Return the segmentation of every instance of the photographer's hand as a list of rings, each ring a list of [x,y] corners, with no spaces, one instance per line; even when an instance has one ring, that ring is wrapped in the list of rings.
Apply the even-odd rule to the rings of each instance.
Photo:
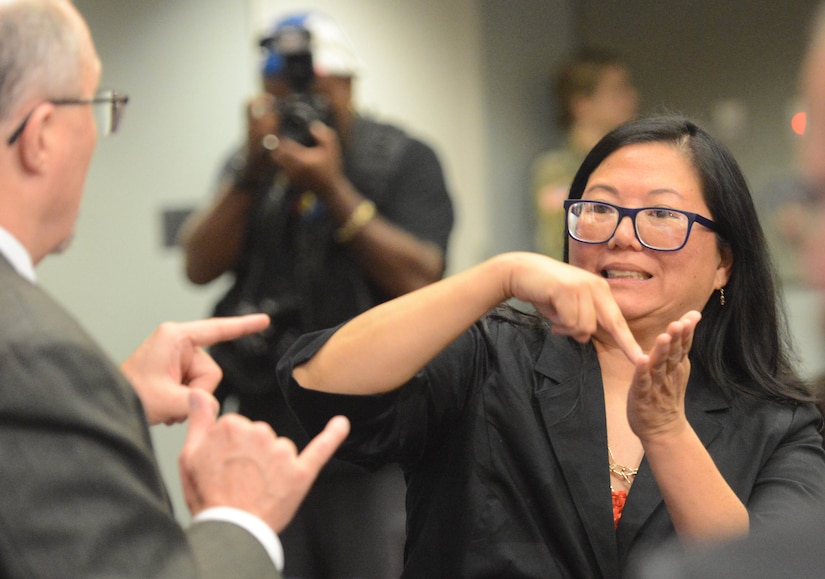
[[[253,180],[257,177],[267,178],[271,176],[276,166],[270,149],[264,146],[264,141],[268,135],[277,134],[279,122],[278,116],[275,110],[275,97],[267,93],[263,93],[252,98],[247,104],[246,110],[247,126],[247,139],[246,150],[247,164],[244,172],[248,180]]]
[[[303,189],[312,190],[325,203],[335,194],[337,186],[346,179],[344,174],[341,148],[337,132],[332,128],[319,121],[311,123],[310,130],[316,141],[316,146],[306,147],[291,139],[283,138],[272,157],[283,170],[291,182]]]
[[[390,296],[398,296],[433,282],[440,278],[444,270],[444,258],[441,249],[433,243],[419,239],[382,216],[379,209],[354,186],[343,172],[341,149],[337,131],[321,123],[312,123],[311,131],[317,142],[315,147],[308,148],[284,138],[273,155],[289,177],[304,188],[313,191],[324,205],[337,226],[336,234],[344,233],[336,239],[346,244],[369,279]],[[366,206],[367,214],[362,211]]]
[[[283,139],[273,156],[288,178],[302,190],[312,191],[325,206],[332,217],[339,225],[343,225],[365,198],[352,184],[344,173],[341,148],[337,132],[320,121],[311,123],[310,130],[317,144],[311,147],[306,147],[290,139]]]

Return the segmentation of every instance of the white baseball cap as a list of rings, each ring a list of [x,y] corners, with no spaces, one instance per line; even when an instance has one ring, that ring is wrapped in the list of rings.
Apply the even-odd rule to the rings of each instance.
[[[365,66],[356,53],[350,39],[338,25],[328,16],[322,12],[312,11],[278,18],[259,42],[264,49],[261,67],[262,74],[266,76],[276,76],[284,69],[284,56],[278,52],[275,41],[285,28],[299,28],[309,33],[314,73],[318,76],[332,76],[353,77],[364,71]]]

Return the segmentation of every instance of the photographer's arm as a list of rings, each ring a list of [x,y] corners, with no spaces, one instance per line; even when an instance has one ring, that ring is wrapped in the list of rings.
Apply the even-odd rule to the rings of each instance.
[[[444,257],[440,248],[434,244],[419,239],[384,218],[377,211],[373,217],[356,229],[346,243],[369,279],[392,298],[415,290],[441,278],[444,270]],[[339,224],[339,231],[354,219],[359,207],[365,199],[344,177],[334,188],[328,199],[327,205]]]
[[[251,99],[247,105],[247,145],[243,156],[232,160],[244,165],[236,168],[230,165],[225,171],[224,177],[211,204],[190,216],[182,227],[179,242],[184,251],[186,276],[195,284],[209,283],[233,267],[242,248],[245,239],[248,215],[257,195],[262,194],[271,183],[275,169],[271,153],[261,145],[263,136],[274,132],[278,122],[273,112],[274,102],[272,95],[263,94]]]
[[[182,226],[179,242],[183,249],[185,258],[185,269],[187,277],[192,283],[199,284],[209,283],[233,267],[244,243],[247,216],[255,200],[254,195],[241,189],[231,178],[223,184],[213,202],[207,207],[191,215]]]

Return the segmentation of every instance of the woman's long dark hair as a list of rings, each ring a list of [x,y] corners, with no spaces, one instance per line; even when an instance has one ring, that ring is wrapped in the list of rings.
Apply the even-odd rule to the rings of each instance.
[[[697,328],[690,357],[692,365],[700,366],[728,399],[743,394],[779,401],[813,401],[814,396],[796,371],[781,296],[764,233],[759,222],[749,188],[738,164],[726,147],[697,125],[682,117],[666,116],[639,119],[622,125],[604,137],[585,158],[573,181],[569,195],[573,199],[581,198],[591,174],[610,154],[625,146],[643,143],[668,143],[683,152],[699,175],[703,197],[713,220],[719,227],[717,238],[720,248],[729,247],[733,261],[728,283],[725,287],[725,306],[721,305],[718,293],[714,293],[702,309],[702,319]],[[569,260],[567,239],[565,245],[565,261]]]

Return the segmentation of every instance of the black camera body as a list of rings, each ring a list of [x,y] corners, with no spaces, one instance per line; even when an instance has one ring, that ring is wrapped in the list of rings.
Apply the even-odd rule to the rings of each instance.
[[[276,100],[276,111],[280,119],[279,136],[291,139],[307,147],[315,146],[316,142],[309,129],[311,122],[320,121],[331,126],[331,113],[327,101],[311,91],[315,80],[309,30],[296,26],[285,26],[274,36],[261,40],[261,46],[280,55],[285,60],[281,74],[290,87],[290,94]]]

